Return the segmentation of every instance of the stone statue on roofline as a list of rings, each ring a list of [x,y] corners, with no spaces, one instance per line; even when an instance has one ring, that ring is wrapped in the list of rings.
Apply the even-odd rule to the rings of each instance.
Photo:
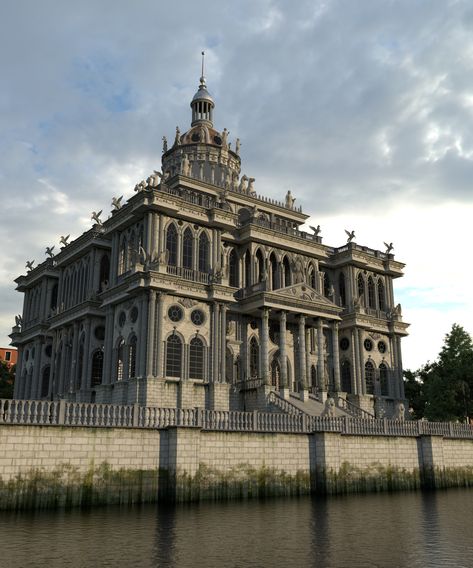
[[[250,196],[256,197],[256,192],[254,188],[254,186],[255,178],[249,178],[248,181],[249,182],[247,191]]]
[[[296,198],[293,197],[290,190],[288,190],[288,191],[285,198],[285,206],[290,209],[293,209],[294,207],[294,203],[296,199]]]

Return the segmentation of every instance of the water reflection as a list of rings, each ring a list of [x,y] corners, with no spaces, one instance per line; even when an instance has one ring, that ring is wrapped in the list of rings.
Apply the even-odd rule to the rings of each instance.
[[[161,567],[262,567],[313,566],[318,568],[333,567],[379,567],[388,568],[453,567],[457,568],[473,566],[473,555],[471,507],[473,492],[469,490],[451,490],[443,492],[348,496],[324,499],[310,498],[177,506],[147,506],[128,508],[111,507],[85,511],[18,513],[0,513],[0,567],[25,568],[41,566],[83,568],[92,566]]]

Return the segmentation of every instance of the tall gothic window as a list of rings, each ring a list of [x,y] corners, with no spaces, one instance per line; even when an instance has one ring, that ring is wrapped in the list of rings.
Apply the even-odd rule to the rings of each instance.
[[[249,356],[250,362],[250,378],[255,378],[259,376],[259,347],[258,342],[254,336],[250,339],[250,351]]]
[[[386,307],[385,296],[385,290],[383,282],[381,279],[378,279],[377,285],[378,287],[378,301],[379,309],[384,311]]]
[[[104,358],[102,350],[96,350],[92,356],[91,379],[91,386],[92,388],[101,384],[102,380],[103,366],[103,362]]]
[[[284,258],[283,264],[284,278],[284,286],[287,287],[291,285],[291,273],[290,264],[288,259],[286,255]]]
[[[324,272],[323,283],[323,292],[324,296],[328,298],[330,294],[331,283],[329,278],[327,272]]]
[[[251,285],[251,255],[249,250],[247,250],[245,254],[244,260],[245,270],[245,287],[247,287]]]
[[[184,268],[193,269],[193,234],[191,229],[187,228],[184,233],[183,238],[183,257],[182,262]]]
[[[81,387],[81,385],[84,363],[84,342],[83,337],[79,345],[77,362],[76,377],[76,382],[75,387],[78,391]]]
[[[264,261],[263,256],[259,248],[256,254],[256,257],[258,269],[258,281],[262,282],[264,275]]]
[[[315,365],[312,365],[311,368],[311,387],[314,389],[318,388],[317,387],[317,371]]]
[[[168,264],[175,266],[177,265],[177,230],[174,224],[172,224],[167,228],[166,241],[166,248],[168,252]]]
[[[116,380],[119,381],[123,379],[124,365],[124,340],[120,338],[117,348],[116,371]]]
[[[271,277],[271,281],[272,289],[275,290],[279,288],[278,274],[277,261],[275,256],[274,253],[271,253],[270,257]]]
[[[199,270],[202,272],[208,272],[209,268],[209,240],[206,233],[202,232],[199,238]]]
[[[235,287],[239,287],[239,273],[238,256],[235,249],[232,249],[229,256],[229,285]]]
[[[127,269],[127,245],[126,240],[127,239],[123,238],[120,246],[119,257],[119,274],[123,274]]]
[[[278,389],[280,386],[280,364],[278,359],[275,355],[271,363],[271,385]]]
[[[374,392],[374,388],[375,370],[374,365],[371,361],[367,361],[365,364],[365,376],[366,390],[367,394],[373,394]]]
[[[128,268],[131,268],[134,264],[136,260],[137,248],[135,237],[135,233],[133,232],[132,232],[129,239],[128,246],[128,265],[127,263]]]
[[[204,346],[202,341],[199,337],[195,337],[190,341],[189,354],[189,378],[194,379],[204,379]]]
[[[49,365],[47,365],[43,370],[42,374],[41,389],[41,398],[46,398],[48,395],[49,391],[50,369],[51,369]]]
[[[339,292],[341,305],[344,306],[346,305],[346,293],[345,276],[343,272],[340,272],[339,277]]]
[[[368,304],[370,308],[376,308],[375,288],[374,283],[374,282],[371,276],[368,279]]]
[[[379,373],[380,383],[381,395],[385,396],[389,396],[388,375],[388,369],[385,363],[381,363],[379,366]]]
[[[313,265],[310,265],[308,273],[308,282],[310,286],[314,289],[316,289],[316,273],[315,269]]]
[[[172,334],[174,335],[169,336],[166,342],[166,376],[175,377],[181,377],[182,355],[182,344],[181,340],[178,335]]]
[[[128,377],[136,377],[136,367],[137,345],[137,339],[135,335],[131,339],[128,346]]]
[[[365,288],[364,281],[363,277],[361,273],[359,273],[357,278],[357,282],[358,294],[361,304],[364,305],[364,298]]]
[[[110,259],[108,255],[104,254],[101,259],[100,264],[99,290],[101,292],[108,288],[110,275]]]
[[[352,392],[351,381],[351,366],[349,360],[343,360],[341,364],[341,387],[343,392],[350,393]]]

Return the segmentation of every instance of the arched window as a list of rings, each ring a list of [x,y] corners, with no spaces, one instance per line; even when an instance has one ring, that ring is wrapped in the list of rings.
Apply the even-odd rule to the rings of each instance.
[[[245,270],[245,287],[247,287],[251,285],[251,255],[249,250],[247,250],[245,254],[244,260]]]
[[[388,369],[385,363],[381,363],[379,366],[379,371],[380,385],[381,395],[384,396],[388,396],[389,394],[388,375]]]
[[[330,295],[331,283],[328,275],[327,272],[324,272],[323,281],[323,292],[324,296],[328,298]]]
[[[101,292],[107,289],[109,285],[110,273],[110,259],[108,255],[104,254],[101,259],[100,264],[99,290]]]
[[[173,266],[177,266],[177,230],[174,224],[172,224],[167,228],[166,239],[166,248],[168,252],[168,264]]]
[[[280,364],[278,359],[275,355],[271,363],[271,385],[278,389],[280,388]]]
[[[371,276],[368,279],[368,305],[369,307],[374,309],[376,308],[376,304],[375,289],[374,282]]]
[[[117,348],[116,372],[116,380],[119,381],[123,379],[124,363],[124,340],[120,338]]]
[[[92,355],[91,378],[91,386],[92,388],[96,386],[101,384],[102,380],[103,366],[103,362],[104,358],[102,350],[96,350]]]
[[[259,248],[256,254],[256,258],[258,270],[258,281],[260,282],[263,280],[264,276],[264,261],[263,256],[260,249]]]
[[[341,364],[341,387],[343,392],[350,393],[352,392],[351,381],[351,366],[349,360],[343,360]]]
[[[259,376],[259,347],[257,339],[253,336],[250,341],[250,348],[249,353],[250,357],[250,378],[255,378]]]
[[[134,264],[136,260],[137,248],[135,238],[135,234],[136,233],[132,232],[129,239],[128,246],[128,262],[127,266],[129,270]]]
[[[279,288],[278,274],[277,261],[275,256],[272,252],[270,256],[271,276],[271,285],[273,290],[275,290]]]
[[[345,276],[343,272],[340,272],[339,277],[339,290],[340,300],[341,306],[346,306],[346,293]]]
[[[192,230],[188,227],[185,231],[183,237],[183,249],[182,264],[184,268],[193,269],[193,242],[194,240]]]
[[[46,366],[45,366],[42,373],[41,390],[41,398],[45,398],[47,397],[49,392],[50,370],[51,369],[49,365],[48,365]]]
[[[235,287],[239,288],[239,273],[238,256],[235,249],[232,249],[229,255],[229,285]]]
[[[365,363],[365,376],[366,390],[367,394],[372,394],[374,393],[374,389],[375,369],[373,364],[370,360]]]
[[[135,335],[133,335],[129,342],[128,349],[128,377],[136,377],[136,366],[137,344],[137,339]]]
[[[284,286],[287,287],[291,285],[291,273],[290,264],[288,259],[286,255],[284,258],[283,264],[284,280]]]
[[[119,264],[118,273],[121,274],[125,273],[127,269],[127,245],[126,240],[127,239],[123,238],[120,246],[119,257]]]
[[[316,272],[314,267],[312,264],[309,266],[308,275],[308,284],[314,289],[316,289]]]
[[[206,233],[202,232],[199,238],[199,271],[204,272],[208,272],[209,268],[209,240]]]
[[[81,390],[82,375],[84,366],[84,339],[82,336],[78,350],[77,365],[75,381],[75,390]]]
[[[311,368],[311,386],[314,391],[317,387],[317,371],[315,365],[312,365]]]
[[[364,305],[364,298],[365,290],[364,281],[363,277],[361,273],[359,273],[357,279],[358,296],[362,305]]]
[[[166,342],[166,376],[173,377],[181,377],[182,353],[182,344],[181,339],[176,335],[174,334],[169,336]]]
[[[54,311],[57,307],[58,291],[58,285],[57,283],[53,285],[53,287],[51,292],[50,309]]]
[[[201,339],[195,336],[190,342],[189,353],[189,378],[194,379],[204,379],[204,345]]]
[[[379,309],[383,311],[384,311],[386,307],[385,296],[385,290],[383,281],[379,278],[377,283],[378,297],[378,301]]]

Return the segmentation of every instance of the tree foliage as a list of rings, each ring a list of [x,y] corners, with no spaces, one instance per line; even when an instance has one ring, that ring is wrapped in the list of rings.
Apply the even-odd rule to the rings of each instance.
[[[410,401],[413,414],[415,418],[425,417],[430,420],[441,421],[468,421],[473,409],[473,341],[461,325],[453,324],[451,331],[446,335],[444,343],[436,361],[427,363],[415,372],[405,371],[405,382],[406,396]]]
[[[0,361],[0,398],[13,398],[13,392],[15,376],[15,366],[9,367],[4,361]]]

